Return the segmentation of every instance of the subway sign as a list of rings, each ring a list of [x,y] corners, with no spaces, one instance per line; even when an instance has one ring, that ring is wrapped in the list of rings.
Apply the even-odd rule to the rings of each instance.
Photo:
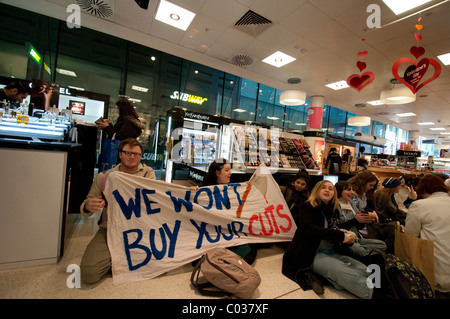
[[[170,98],[176,100],[178,100],[190,103],[201,105],[209,99],[198,96],[190,94],[177,91],[174,91],[172,95],[170,95]]]

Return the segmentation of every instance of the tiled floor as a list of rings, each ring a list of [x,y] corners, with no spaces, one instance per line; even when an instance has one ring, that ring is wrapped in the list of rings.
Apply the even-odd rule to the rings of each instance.
[[[110,275],[106,277],[96,284],[91,285],[82,283],[81,288],[68,288],[66,282],[70,273],[66,272],[68,266],[72,264],[79,264],[86,246],[97,230],[96,219],[95,215],[89,218],[77,217],[66,244],[65,254],[57,264],[6,270],[0,271],[0,299],[40,298],[63,299],[110,299],[115,298],[126,299],[130,298],[137,299],[195,299],[206,298],[195,291],[190,284],[190,277],[193,267],[189,264],[154,279],[144,281],[128,283],[114,286]],[[281,267],[283,250],[279,247],[273,246],[269,248],[260,249],[254,266],[262,278],[261,284],[255,293],[253,298],[264,299],[353,299],[357,297],[345,291],[339,291],[329,285],[325,285],[325,293],[321,296],[316,295],[312,290],[304,291],[296,284],[281,274]]]

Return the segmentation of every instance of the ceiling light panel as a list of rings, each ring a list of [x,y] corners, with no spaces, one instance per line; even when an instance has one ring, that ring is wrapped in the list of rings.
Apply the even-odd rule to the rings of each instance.
[[[414,113],[410,112],[411,113],[404,113],[396,114],[397,116],[402,117],[407,117],[418,116]]]
[[[334,90],[339,90],[344,89],[349,87],[349,86],[345,80],[341,80],[343,81],[340,81],[332,83],[325,85],[325,86]]]
[[[296,58],[294,58],[280,51],[278,51],[261,61],[266,63],[279,68],[292,62],[296,60]]]
[[[446,53],[448,54],[445,54],[437,56],[442,63],[447,66],[450,65],[450,53]]]
[[[182,30],[185,32],[195,17],[195,13],[192,12],[181,7],[164,0],[161,0],[160,5],[159,5],[155,19],[162,22]]]
[[[429,2],[431,2],[431,0],[383,0],[384,3],[397,15],[398,15],[405,12],[420,6]]]

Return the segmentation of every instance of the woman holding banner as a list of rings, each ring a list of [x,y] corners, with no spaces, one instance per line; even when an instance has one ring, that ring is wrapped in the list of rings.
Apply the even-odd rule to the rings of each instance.
[[[208,171],[203,180],[202,186],[209,186],[223,184],[229,184],[232,173],[230,163],[227,162],[226,159],[216,159],[209,165]],[[257,250],[253,245],[247,244],[234,247],[230,247],[229,250],[233,251],[244,259],[248,264],[252,264],[256,258]],[[199,186],[192,186],[191,190],[196,192],[199,188]]]
[[[350,257],[336,253],[335,248],[340,245],[351,245],[356,239],[356,234],[337,228],[336,222],[338,210],[337,193],[334,186],[331,182],[324,180],[316,184],[306,204],[299,209],[299,224],[293,239],[283,257],[282,273],[296,282],[305,290],[312,289],[318,294],[324,294],[320,276],[332,283],[336,289],[346,289],[361,298],[368,299],[372,298],[373,288],[368,287],[367,280],[369,275],[364,264]]]

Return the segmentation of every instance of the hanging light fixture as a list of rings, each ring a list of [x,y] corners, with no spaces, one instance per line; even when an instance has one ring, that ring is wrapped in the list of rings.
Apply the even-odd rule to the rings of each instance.
[[[413,102],[416,100],[416,95],[407,87],[403,85],[395,87],[396,84],[402,84],[399,80],[393,79],[389,82],[393,85],[391,89],[381,91],[380,98],[381,103],[388,105],[405,104]]]
[[[289,90],[282,92],[280,95],[280,104],[285,105],[293,106],[297,105],[301,105],[305,104],[306,100],[306,93],[302,91],[296,90]]]
[[[348,125],[351,126],[369,126],[371,122],[371,118],[366,116],[358,116],[356,117],[352,117],[348,118]]]

